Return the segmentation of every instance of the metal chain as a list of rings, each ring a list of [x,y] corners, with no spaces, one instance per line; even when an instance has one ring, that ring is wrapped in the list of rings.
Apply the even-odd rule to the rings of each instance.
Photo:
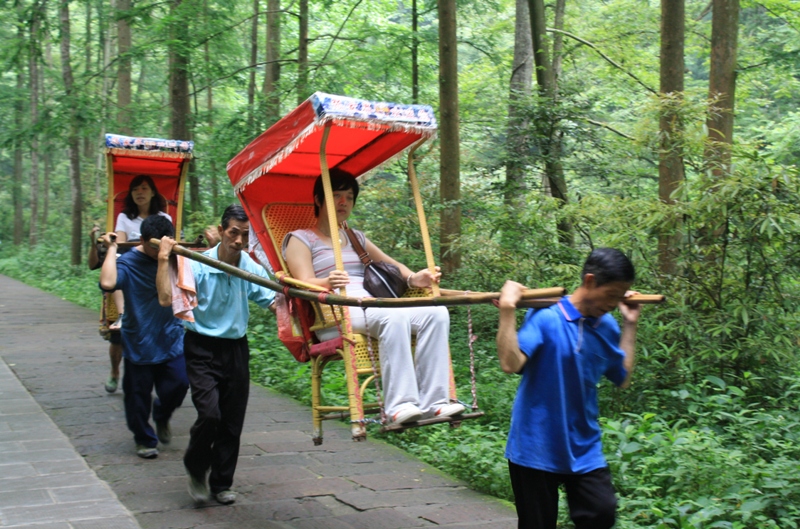
[[[371,418],[365,418],[361,420],[351,420],[350,423],[353,424],[357,423],[362,425],[369,424],[381,424],[383,423],[379,420]]]
[[[477,336],[473,334],[473,329],[471,309],[471,305],[468,305],[468,342],[470,353],[471,392],[473,398],[472,407],[473,412],[478,409],[476,384],[475,363],[475,356],[473,344],[478,338]]]

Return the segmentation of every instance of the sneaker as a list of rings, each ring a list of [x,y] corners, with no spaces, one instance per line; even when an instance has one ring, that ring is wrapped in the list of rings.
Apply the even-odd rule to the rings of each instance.
[[[422,417],[422,413],[417,406],[411,405],[404,407],[393,415],[392,414],[390,422],[402,424],[405,423],[418,421]]]
[[[155,459],[158,455],[158,451],[156,447],[148,447],[141,445],[137,445],[136,450],[137,455],[141,458],[146,459]]]
[[[158,439],[161,443],[165,445],[170,444],[172,438],[172,434],[170,426],[169,421],[156,421],[156,432]]]
[[[124,313],[120,313],[117,319],[112,323],[108,326],[109,331],[120,331],[122,327],[123,323],[123,321]]]
[[[436,417],[449,417],[459,415],[465,411],[465,406],[459,403],[452,403],[441,406],[437,409],[434,415]]]
[[[189,494],[195,502],[200,503],[208,501],[210,496],[209,486],[208,485],[205,476],[200,480],[187,471],[187,474],[189,478],[188,489]]]
[[[236,493],[230,490],[226,490],[218,493],[214,496],[217,502],[224,505],[229,505],[235,502],[237,497]]]
[[[118,387],[118,378],[113,377],[109,376],[105,384],[105,390],[109,393],[114,393],[117,391]]]

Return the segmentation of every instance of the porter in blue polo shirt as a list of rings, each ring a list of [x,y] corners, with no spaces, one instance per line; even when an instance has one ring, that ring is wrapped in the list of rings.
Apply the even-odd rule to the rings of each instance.
[[[625,380],[627,372],[623,366],[625,354],[619,347],[620,329],[615,319],[609,313],[597,318],[584,318],[565,295],[557,304],[547,308],[529,311],[518,333],[519,348],[528,358],[522,372],[522,377],[513,409],[511,426],[505,456],[515,464],[556,473],[584,473],[607,466],[602,452],[600,427],[598,422],[597,385],[604,375],[619,386]]]
[[[576,529],[610,529],[615,524],[617,500],[602,449],[598,415],[597,384],[605,377],[618,386],[627,387],[634,362],[636,327],[640,311],[638,306],[623,302],[634,279],[634,268],[626,256],[617,250],[602,247],[591,253],[584,264],[580,287],[548,308],[528,312],[517,333],[515,312],[525,287],[509,280],[503,287],[499,301],[500,315],[497,338],[498,355],[502,369],[508,373],[518,373],[522,376],[513,408],[506,454],[521,529],[556,529],[558,519],[559,487],[563,485],[567,497],[570,515]],[[609,313],[617,307],[622,315],[623,330]]]

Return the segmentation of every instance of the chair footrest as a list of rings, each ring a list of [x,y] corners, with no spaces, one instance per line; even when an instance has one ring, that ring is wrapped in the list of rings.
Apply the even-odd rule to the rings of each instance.
[[[443,417],[435,417],[418,421],[398,424],[388,424],[381,427],[380,432],[400,432],[410,428],[425,426],[440,423],[451,423],[455,426],[464,420],[474,419],[483,416],[485,412],[477,411],[478,412],[466,413],[457,416]]]

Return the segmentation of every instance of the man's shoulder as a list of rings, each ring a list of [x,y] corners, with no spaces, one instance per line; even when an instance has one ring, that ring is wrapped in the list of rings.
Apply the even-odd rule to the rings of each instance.
[[[130,250],[120,255],[117,259],[117,265],[129,266],[136,266],[141,263],[141,262],[137,254],[142,253],[132,247]]]
[[[189,259],[189,264],[195,276],[201,275],[213,269],[207,265],[203,263],[193,259]],[[213,259],[217,260],[216,246],[200,252],[200,254]]]
[[[543,326],[550,326],[558,324],[565,319],[562,314],[557,310],[555,303],[553,306],[535,309],[530,309],[525,318],[525,323],[528,323],[532,325]]]
[[[246,251],[242,251],[240,261],[240,269],[268,278],[269,276],[264,267],[250,256]]]
[[[600,322],[598,326],[598,331],[605,332],[610,332],[619,333],[620,329],[619,325],[615,317],[610,313],[606,313],[600,318]]]
[[[117,263],[122,262],[132,266],[144,266],[153,265],[157,267],[157,261],[143,252],[134,247],[120,256]]]

